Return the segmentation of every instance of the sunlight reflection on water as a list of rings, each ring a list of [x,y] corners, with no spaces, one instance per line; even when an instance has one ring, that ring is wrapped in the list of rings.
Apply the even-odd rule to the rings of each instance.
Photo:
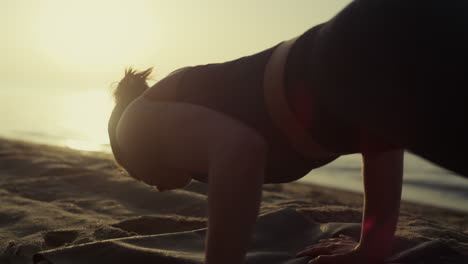
[[[42,97],[15,93],[10,94],[0,91],[2,102],[0,106],[0,135],[5,137],[54,145],[62,146],[77,150],[111,152],[107,132],[107,122],[113,106],[109,91],[106,89],[77,92],[72,94],[60,95],[47,94]],[[405,154],[405,169],[403,195],[403,199],[420,203],[466,211],[468,211],[468,180],[457,176],[409,153]],[[343,156],[330,164],[312,171],[299,182],[310,183],[362,193],[361,158],[359,154]]]
[[[102,144],[95,143],[87,141],[79,140],[66,140],[64,145],[69,148],[70,148],[78,150],[91,151],[104,151],[103,146]]]
[[[113,105],[109,91],[105,89],[100,90],[90,90],[59,95],[51,94],[42,94],[41,96],[26,94],[22,94],[15,92],[2,94],[2,104],[0,104],[0,122],[2,126],[0,130],[0,135],[13,138],[62,146],[80,150],[101,151],[109,151],[109,141],[107,131],[107,122],[111,112]]]

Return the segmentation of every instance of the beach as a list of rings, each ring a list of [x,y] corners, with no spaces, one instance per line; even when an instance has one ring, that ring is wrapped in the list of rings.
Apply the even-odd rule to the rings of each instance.
[[[183,249],[195,241],[181,234],[203,234],[207,221],[207,185],[193,181],[187,188],[162,193],[151,187],[130,177],[116,166],[111,153],[79,151],[67,148],[5,139],[0,140],[0,263],[34,263],[55,263],[80,263],[61,261],[68,258],[83,257],[90,249],[101,248],[118,243],[141,245],[141,241],[152,240],[156,246],[161,239],[175,238],[175,243],[169,256],[187,256]],[[467,263],[468,257],[468,213],[440,208],[403,202],[393,255],[397,259],[388,263]],[[312,226],[321,227],[321,234],[326,235],[323,227],[333,228],[335,233],[344,230],[354,237],[360,235],[357,228],[361,220],[362,195],[355,193],[304,183],[288,183],[284,184],[268,184],[264,186],[261,214],[269,216],[262,218],[270,224],[278,220],[278,211],[283,219],[298,221],[303,218]],[[286,221],[276,228],[296,230],[297,226],[289,226]],[[267,245],[262,243],[262,248],[269,257],[275,255],[274,248],[264,250]],[[180,259],[199,259],[201,254],[197,253]],[[97,259],[96,263],[107,263],[102,259]],[[261,222],[260,233],[266,224]],[[155,255],[161,253],[154,248]]]

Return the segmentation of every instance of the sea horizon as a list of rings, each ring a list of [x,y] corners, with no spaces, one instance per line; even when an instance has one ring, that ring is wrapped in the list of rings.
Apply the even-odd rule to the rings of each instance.
[[[402,200],[414,203],[449,209],[464,212],[468,212],[468,179],[437,166],[419,157],[405,151],[404,175]],[[334,188],[340,190],[363,193],[363,189],[361,169],[361,156],[358,154],[344,155],[331,163],[319,168],[313,170],[302,178],[298,180],[298,182]],[[35,131],[2,129],[0,132],[0,137],[28,142],[50,145],[85,151],[102,152],[111,154],[110,144],[94,142],[84,137],[69,137],[58,134],[47,133]]]

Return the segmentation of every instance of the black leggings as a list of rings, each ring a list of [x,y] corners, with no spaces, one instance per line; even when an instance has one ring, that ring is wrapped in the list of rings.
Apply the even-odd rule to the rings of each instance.
[[[318,142],[332,150],[344,153],[371,151],[388,148],[404,148],[443,167],[468,177],[468,163],[465,159],[468,148],[468,131],[464,123],[467,119],[468,57],[468,1],[400,0],[359,0],[353,2],[330,21],[306,32],[292,49],[287,68],[288,87],[293,87],[287,94],[292,105],[297,104],[294,89],[297,80],[306,79],[306,89],[314,96],[310,106],[313,123],[307,124],[311,134]]]

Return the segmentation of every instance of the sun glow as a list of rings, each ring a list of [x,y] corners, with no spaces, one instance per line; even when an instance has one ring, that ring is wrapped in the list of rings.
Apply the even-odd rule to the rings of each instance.
[[[95,90],[68,95],[63,98],[61,110],[63,117],[63,123],[62,125],[66,130],[76,132],[64,143],[69,147],[84,150],[98,150],[102,149],[102,145],[108,144],[109,142],[107,130],[107,125],[110,114],[114,105],[111,98],[110,93],[104,90]]]
[[[94,67],[98,68],[111,64],[129,64],[142,59],[151,47],[155,45],[155,34],[158,24],[155,17],[152,13],[151,1],[145,0],[128,1],[108,0],[92,0],[68,1],[60,0],[42,0],[36,13],[33,31],[35,36],[36,46],[45,57],[61,65],[66,66]]]

